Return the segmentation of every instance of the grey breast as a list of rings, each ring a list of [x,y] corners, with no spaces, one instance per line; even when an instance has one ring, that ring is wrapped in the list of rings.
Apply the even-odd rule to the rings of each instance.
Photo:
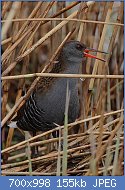
[[[69,121],[72,122],[76,119],[78,115],[79,105],[78,94],[77,83],[77,79],[73,79],[59,78],[57,79],[56,79],[50,88],[44,93],[44,92],[40,94],[41,93],[36,94],[36,105],[42,110],[43,110],[42,118],[45,123],[52,124],[54,122],[60,125],[63,125],[64,121],[65,104],[66,100],[66,96],[67,80],[69,83],[69,90],[71,91],[69,107]]]

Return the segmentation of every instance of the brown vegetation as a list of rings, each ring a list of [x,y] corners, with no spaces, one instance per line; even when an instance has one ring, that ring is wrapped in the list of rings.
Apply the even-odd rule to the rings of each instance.
[[[124,141],[123,118],[123,65],[124,30],[123,19],[123,2],[57,2],[53,1],[49,2],[9,2],[6,1],[2,3],[2,97],[2,175],[62,175],[62,172],[66,166],[67,172],[63,172],[63,175],[123,175],[123,147]],[[102,63],[97,59],[94,63],[92,59],[87,59],[86,66],[86,71],[83,75],[71,76],[70,75],[64,76],[60,74],[60,76],[51,75],[51,77],[74,77],[85,78],[81,83],[80,93],[81,109],[81,117],[75,122],[66,126],[69,132],[68,136],[64,135],[58,138],[52,138],[51,133],[56,130],[62,131],[63,127],[57,126],[57,128],[47,132],[41,133],[34,137],[27,139],[27,134],[18,129],[8,128],[6,124],[15,116],[17,111],[30,95],[40,78],[46,76],[52,66],[65,42],[71,39],[78,40],[90,47],[110,53],[104,56],[106,63]],[[31,159],[29,148],[37,144],[39,145],[40,156],[36,158]],[[67,151],[60,151],[57,142],[62,139],[68,139],[68,144]],[[76,124],[80,124],[80,129],[77,135],[73,133]],[[68,165],[62,164],[61,160],[67,156]],[[22,92],[25,87],[27,93],[22,97]],[[97,56],[101,58],[101,54],[97,52]]]

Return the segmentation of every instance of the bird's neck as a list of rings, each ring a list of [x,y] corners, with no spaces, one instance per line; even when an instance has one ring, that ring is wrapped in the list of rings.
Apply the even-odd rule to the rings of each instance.
[[[73,66],[68,65],[68,67],[63,71],[62,72],[62,73],[67,74],[78,74],[79,72],[79,65],[71,65]]]
[[[61,71],[65,74],[78,74],[79,72],[81,61],[82,60],[74,60],[76,59],[72,60],[69,59],[64,61],[66,62],[64,63],[65,67],[64,71]]]
[[[71,59],[70,58],[66,59],[68,58],[64,59],[65,58],[61,59],[56,63],[51,71],[51,73],[57,73],[72,74],[78,74],[79,72],[80,63],[82,62],[81,59],[75,59],[77,58]]]

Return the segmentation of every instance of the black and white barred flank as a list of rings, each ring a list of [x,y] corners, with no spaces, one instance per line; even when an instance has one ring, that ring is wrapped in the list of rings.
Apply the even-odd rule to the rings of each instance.
[[[52,127],[52,126],[44,121],[44,111],[37,106],[36,103],[35,97],[35,93],[33,93],[22,108],[23,109],[20,109],[18,113],[18,117],[16,118],[19,118],[16,123],[19,128],[25,131],[47,131],[53,128]]]

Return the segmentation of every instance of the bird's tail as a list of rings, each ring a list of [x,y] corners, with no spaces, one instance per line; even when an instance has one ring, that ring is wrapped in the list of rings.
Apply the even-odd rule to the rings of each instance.
[[[11,128],[17,128],[17,123],[16,125],[17,121],[13,121],[9,124],[7,125]]]

